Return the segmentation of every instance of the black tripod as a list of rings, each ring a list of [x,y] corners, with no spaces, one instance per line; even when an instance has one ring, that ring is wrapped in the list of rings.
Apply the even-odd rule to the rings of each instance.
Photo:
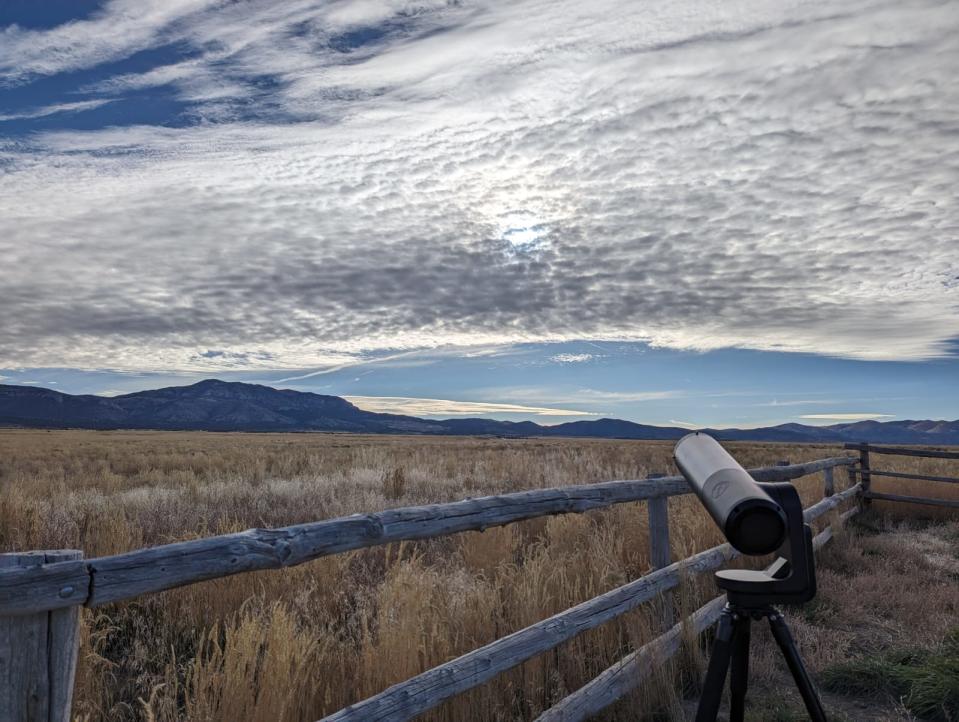
[[[766,618],[813,722],[827,722],[824,710],[783,616],[772,604],[806,602],[815,596],[815,576],[811,529],[803,522],[801,501],[791,484],[760,484],[782,507],[787,516],[788,538],[779,551],[780,557],[765,571],[745,570],[724,570],[716,574],[717,585],[727,593],[727,603],[720,618],[695,722],[713,722],[717,717],[727,672],[730,668],[730,722],[743,722],[748,678],[751,621]]]
[[[768,619],[774,637],[785,658],[811,719],[815,722],[826,722],[826,716],[788,627],[781,613],[772,606],[751,609],[743,608],[727,604],[720,618],[702,694],[695,722],[711,722],[716,719],[721,700],[727,669],[731,668],[730,681],[730,722],[741,722],[744,718],[744,708],[748,677],[750,630],[752,620]]]

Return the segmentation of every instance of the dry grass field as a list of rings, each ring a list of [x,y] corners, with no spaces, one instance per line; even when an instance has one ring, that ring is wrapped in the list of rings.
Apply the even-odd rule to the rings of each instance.
[[[589,513],[533,520],[486,531],[346,553],[293,568],[221,579],[85,612],[74,712],[79,720],[293,721],[315,719],[414,674],[649,572],[646,508],[640,502]],[[79,548],[89,557],[253,527],[281,526],[366,511],[526,489],[673,472],[670,443],[578,440],[515,440],[454,438],[9,430],[0,432],[0,550]],[[543,655],[426,715],[433,720],[527,720],[656,633],[660,622],[645,608]],[[720,543],[720,534],[693,497],[669,500],[674,558]],[[697,677],[701,661],[692,649],[678,669],[665,669],[638,704],[667,718],[681,708],[678,690]],[[842,454],[838,447],[732,443],[729,448],[745,466],[770,465],[783,458],[795,462]],[[876,457],[872,467],[959,476],[959,462]],[[959,485],[874,480],[876,489],[959,498]],[[927,615],[929,640],[944,635],[950,617],[933,612],[958,602],[937,587]],[[691,609],[715,594],[710,579],[687,583],[676,601]],[[810,626],[801,642],[821,645],[829,662],[836,662],[835,632],[820,640]],[[822,495],[819,475],[797,482],[807,505]],[[899,505],[892,510],[899,517],[948,511]],[[634,711],[613,710],[610,718],[636,719]],[[845,473],[836,473],[837,488],[845,488]],[[830,581],[841,598],[842,581]]]

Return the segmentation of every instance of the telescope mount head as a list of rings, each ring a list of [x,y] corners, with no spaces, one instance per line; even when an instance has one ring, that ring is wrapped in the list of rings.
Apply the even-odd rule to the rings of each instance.
[[[802,501],[791,483],[758,483],[760,487],[781,507],[786,517],[787,534],[777,553],[777,559],[766,570],[751,570],[741,569],[721,570],[715,574],[717,585],[726,592],[730,604],[743,608],[759,609],[778,604],[796,604],[810,601],[816,594],[816,584],[811,528],[803,520]]]

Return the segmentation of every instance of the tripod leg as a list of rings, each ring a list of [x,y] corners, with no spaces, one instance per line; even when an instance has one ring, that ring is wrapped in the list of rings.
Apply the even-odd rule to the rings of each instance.
[[[745,701],[748,683],[748,675],[751,620],[749,616],[741,616],[736,620],[732,644],[732,651],[730,671],[730,709],[729,718],[730,722],[743,722]]]
[[[783,654],[804,702],[810,718],[813,722],[828,722],[820,700],[804,665],[788,627],[781,613],[774,611],[769,616],[771,630],[775,639]]]
[[[695,722],[715,722],[720,705],[732,648],[732,642],[734,627],[733,613],[727,607],[721,614],[711,654],[707,673],[695,720]]]

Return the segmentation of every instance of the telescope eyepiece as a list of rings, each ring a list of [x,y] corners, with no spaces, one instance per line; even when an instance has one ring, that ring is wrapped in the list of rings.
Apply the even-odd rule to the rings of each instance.
[[[763,555],[776,551],[786,539],[787,525],[783,510],[752,478],[714,438],[696,431],[684,437],[675,445],[674,457],[678,467],[731,545],[746,555]]]

